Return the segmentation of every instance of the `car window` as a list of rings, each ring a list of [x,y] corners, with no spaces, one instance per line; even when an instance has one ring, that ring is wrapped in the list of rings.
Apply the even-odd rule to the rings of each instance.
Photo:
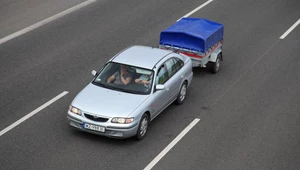
[[[181,69],[184,64],[184,62],[178,58],[174,57],[168,60],[159,68],[156,80],[156,84],[163,84],[179,70]]]
[[[172,58],[168,60],[165,62],[166,67],[170,77],[173,75],[174,69],[173,67],[174,65],[175,64],[173,59]]]
[[[171,77],[175,74],[176,74],[177,71],[180,70],[183,65],[183,61],[175,57],[174,57],[170,59],[166,62],[167,69],[169,73],[169,77]]]
[[[176,57],[173,58],[173,59],[175,63],[175,67],[174,65],[175,68],[173,68],[177,71],[181,69],[183,67],[184,63],[182,60]]]
[[[159,68],[156,80],[156,84],[163,84],[168,80],[169,76],[167,70],[166,71],[165,65],[163,65]]]

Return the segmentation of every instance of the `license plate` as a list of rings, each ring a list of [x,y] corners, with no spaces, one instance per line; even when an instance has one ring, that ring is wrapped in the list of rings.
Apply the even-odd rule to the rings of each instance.
[[[84,123],[83,126],[85,129],[88,129],[101,132],[105,132],[105,128],[101,126],[94,125],[86,123]]]

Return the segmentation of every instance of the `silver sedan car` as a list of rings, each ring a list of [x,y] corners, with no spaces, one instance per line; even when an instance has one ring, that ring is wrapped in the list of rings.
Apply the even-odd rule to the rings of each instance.
[[[109,60],[98,72],[93,69],[92,73],[94,76],[93,80],[81,91],[76,96],[69,107],[67,116],[71,127],[87,132],[104,136],[118,138],[127,138],[135,136],[139,141],[145,137],[149,123],[172,103],[182,104],[185,100],[187,89],[191,83],[193,77],[192,64],[191,59],[187,56],[168,50],[144,46],[132,46],[122,51]]]

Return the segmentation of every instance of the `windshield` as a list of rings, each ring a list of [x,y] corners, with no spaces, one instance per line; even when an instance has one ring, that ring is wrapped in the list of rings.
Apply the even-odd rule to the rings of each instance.
[[[92,83],[94,84],[102,87],[129,93],[140,94],[149,94],[151,91],[153,76],[153,71],[151,70],[138,67],[131,66],[113,62],[108,62],[102,70]]]

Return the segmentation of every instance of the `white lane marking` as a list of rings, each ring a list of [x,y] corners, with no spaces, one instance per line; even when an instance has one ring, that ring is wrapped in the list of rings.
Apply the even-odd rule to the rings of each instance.
[[[147,166],[147,167],[144,168],[144,170],[149,170],[155,166],[160,159],[162,159],[165,154],[174,146],[184,137],[184,135],[188,133],[200,120],[201,119],[197,118],[195,119],[180,133],[171,143],[150,162]]]
[[[280,38],[280,39],[284,39],[293,29],[295,29],[296,26],[300,24],[300,19],[298,19],[298,21],[293,24]]]
[[[55,15],[54,15],[39,22],[25,28],[9,35],[0,39],[0,45],[10,40],[26,33],[44,25],[48,23],[66,15],[77,10],[86,6],[92,3],[98,1],[96,0],[88,0],[84,2],[68,9]]]
[[[1,131],[0,132],[0,136],[4,135],[4,134],[12,129],[18,125],[34,115],[45,108],[53,103],[57,100],[64,96],[69,92],[65,91],[63,92],[46,103],[36,109],[23,117],[17,121],[12,124]]]
[[[261,56],[248,68],[230,85],[218,98],[214,101],[213,102],[210,106],[209,104],[209,108],[213,108],[211,107],[214,106],[219,100],[220,99],[237,83],[254,67],[264,56],[280,42],[280,40],[276,40],[278,41],[274,44]],[[205,110],[199,117],[201,118],[205,113]]]
[[[183,18],[187,17],[191,15],[205,6],[212,2],[214,0],[208,0],[208,1],[196,8],[192,11],[182,17],[177,20],[178,21]]]

